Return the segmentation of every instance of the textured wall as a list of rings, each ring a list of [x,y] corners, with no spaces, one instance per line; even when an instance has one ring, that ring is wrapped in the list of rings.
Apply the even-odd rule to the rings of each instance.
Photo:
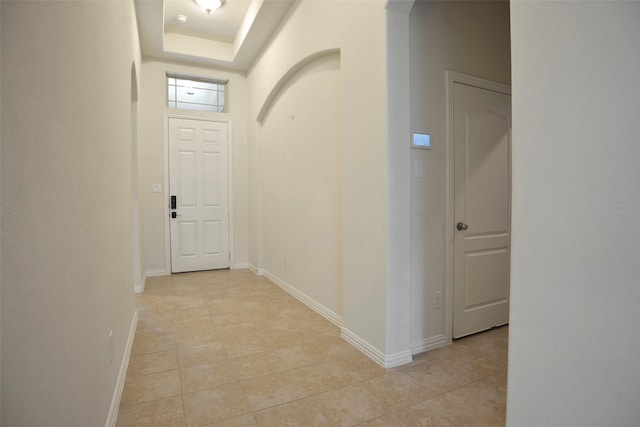
[[[2,2],[2,278],[2,425],[13,426],[61,425],[68,426],[96,426],[105,424],[134,313],[132,248],[131,165],[131,69],[133,61],[140,63],[133,2]],[[108,334],[113,331],[113,361],[109,361]]]
[[[342,294],[344,326],[383,353],[386,345],[387,239],[388,142],[386,133],[387,109],[386,78],[387,74],[385,33],[386,15],[384,1],[350,2],[332,2],[303,1],[293,6],[278,32],[248,73],[250,100],[250,123],[257,118],[258,113],[280,80],[305,59],[328,50],[340,49],[341,109],[340,115],[342,168],[340,185],[342,189],[341,218],[343,226],[342,241]],[[250,183],[250,243],[255,249],[249,262],[260,268],[264,249],[261,245],[263,212],[267,205],[260,188],[265,148],[255,125],[250,125],[249,141],[250,159],[249,175]]]
[[[341,180],[341,143],[339,123],[340,108],[339,101],[339,54],[333,54],[315,60],[298,71],[281,90],[269,112],[261,129],[261,140],[263,145],[264,173],[263,177],[265,270],[292,285],[331,311],[341,316],[342,295],[340,266],[342,261]]]
[[[640,343],[638,305],[640,298],[640,228],[637,221],[640,214],[640,105],[637,98],[640,91],[640,4],[635,2],[513,2],[512,9],[513,79],[513,215],[512,290],[507,421],[510,426],[572,425],[589,426],[636,426],[640,417]]]

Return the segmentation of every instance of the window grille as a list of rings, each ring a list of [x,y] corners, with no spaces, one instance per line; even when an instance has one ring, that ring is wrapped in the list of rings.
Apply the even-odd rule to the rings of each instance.
[[[226,90],[228,80],[220,80],[167,73],[168,103],[169,108],[206,111],[217,112],[225,112]]]

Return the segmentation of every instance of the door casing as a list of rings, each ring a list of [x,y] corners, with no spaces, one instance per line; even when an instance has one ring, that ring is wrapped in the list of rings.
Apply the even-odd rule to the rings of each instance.
[[[453,101],[454,83],[460,83],[504,94],[511,95],[511,87],[507,85],[460,73],[447,71],[446,75],[447,125],[447,147],[446,151],[447,165],[447,176],[446,185],[447,203],[445,240],[446,244],[445,306],[446,310],[445,317],[445,331],[447,344],[452,342],[453,330],[453,309],[454,245],[455,224],[454,211],[455,194],[454,181],[455,168],[454,161],[454,105]]]
[[[216,116],[201,116],[167,113],[165,113],[163,123],[163,142],[164,172],[162,198],[163,196],[164,230],[165,258],[165,274],[171,275],[171,242],[169,194],[169,118],[206,121],[227,123],[228,132],[228,153],[227,157],[228,183],[229,232],[230,269],[233,269],[235,264],[234,257],[234,238],[233,191],[232,178],[233,174],[232,167],[232,126],[231,119],[223,115],[223,117]]]

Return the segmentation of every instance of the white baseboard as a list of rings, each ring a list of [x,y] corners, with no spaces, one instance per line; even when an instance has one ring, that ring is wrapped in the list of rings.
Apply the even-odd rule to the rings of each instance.
[[[265,275],[264,274],[264,269],[260,269],[250,263],[248,263],[248,269],[256,275],[261,276]]]
[[[249,267],[249,263],[247,262],[243,262],[245,263],[236,263],[229,268],[233,270],[238,269],[248,269]]]
[[[342,317],[291,285],[282,279],[266,270],[262,271],[251,265],[248,268],[255,273],[261,275],[261,272],[268,279],[307,306],[337,326],[342,330],[341,336],[348,342],[361,351],[370,358],[384,368],[391,368],[412,362],[412,354],[411,350],[390,354],[383,353],[367,342],[342,326],[343,321]]]
[[[137,294],[143,293],[146,285],[147,276],[146,272],[143,276],[143,277],[140,284],[134,288],[134,292]]]
[[[410,363],[414,360],[410,349],[405,351],[399,352],[392,354],[385,354],[385,361],[383,366],[386,368],[392,368]]]
[[[165,276],[170,274],[164,269],[157,269],[153,270],[147,270],[145,271],[145,275],[146,277]]]
[[[445,335],[441,334],[442,335],[438,335],[424,339],[412,344],[411,351],[413,355],[425,352],[432,350],[451,344],[447,339]]]
[[[392,354],[386,354],[377,349],[369,343],[344,327],[340,336],[381,366],[385,368],[391,368],[403,365],[412,362],[412,354],[409,350]]]
[[[264,271],[264,276],[269,280],[303,303],[338,327],[342,327],[342,317],[299,290],[273,274],[267,271]]]
[[[138,319],[137,311],[135,309],[131,324],[128,338],[126,344],[118,376],[107,419],[104,427],[115,427],[117,419],[121,396],[124,387],[127,370],[131,354],[135,333],[137,327]]]
[[[165,269],[158,269],[156,270],[146,270],[145,273],[145,277],[163,276],[170,275]]]

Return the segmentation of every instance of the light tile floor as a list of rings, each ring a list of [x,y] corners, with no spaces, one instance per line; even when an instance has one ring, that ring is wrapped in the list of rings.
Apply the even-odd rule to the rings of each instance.
[[[508,328],[500,328],[460,340],[449,346],[416,356],[413,363],[392,369],[383,369],[341,338],[339,329],[270,282],[245,270],[224,270],[149,278],[144,294],[136,296],[139,319],[116,426],[176,426],[417,426],[501,426],[505,419]]]

